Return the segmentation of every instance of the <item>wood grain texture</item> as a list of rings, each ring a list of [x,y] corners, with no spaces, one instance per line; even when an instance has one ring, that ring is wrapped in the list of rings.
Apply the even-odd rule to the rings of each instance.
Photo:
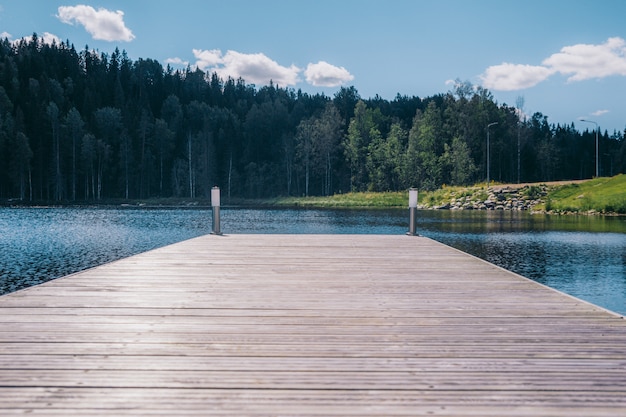
[[[0,297],[0,415],[101,416],[141,415],[290,416],[397,416],[420,415],[465,416],[626,416],[626,322],[619,315],[558,292],[424,237],[373,235],[230,235],[205,236],[165,247]]]

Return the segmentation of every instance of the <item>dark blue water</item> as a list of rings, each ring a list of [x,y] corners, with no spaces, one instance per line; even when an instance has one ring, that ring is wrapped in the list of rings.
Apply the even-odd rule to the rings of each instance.
[[[626,314],[626,217],[560,216],[532,215],[526,213],[510,212],[419,211],[418,233],[452,246],[547,285],[621,314]],[[116,209],[94,208],[0,208],[0,294],[17,290],[117,259],[208,233],[212,228],[210,211],[197,209]],[[221,231],[226,234],[259,233],[404,234],[407,230],[408,210],[259,210],[222,208]]]

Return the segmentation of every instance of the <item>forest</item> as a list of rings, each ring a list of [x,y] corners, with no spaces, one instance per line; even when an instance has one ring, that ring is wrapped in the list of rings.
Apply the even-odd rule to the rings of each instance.
[[[430,97],[398,95],[392,100],[361,97],[354,87],[340,87],[333,97],[272,85],[257,87],[239,79],[225,79],[198,69],[173,70],[152,59],[130,60],[125,52],[100,53],[87,47],[77,51],[71,43],[46,44],[36,35],[13,43],[6,39],[0,41],[0,201],[77,203],[118,199],[133,200],[160,198],[207,199],[213,186],[221,187],[223,198],[262,198],[278,196],[329,195],[354,191],[396,191],[416,187],[427,191],[447,185],[468,185],[489,180],[506,183],[592,178],[596,173],[596,132],[593,126],[580,131],[573,125],[552,125],[542,113],[523,115],[523,96],[514,106],[495,102],[490,91],[459,80],[451,91]],[[610,176],[626,172],[626,132],[599,132],[599,176]]]

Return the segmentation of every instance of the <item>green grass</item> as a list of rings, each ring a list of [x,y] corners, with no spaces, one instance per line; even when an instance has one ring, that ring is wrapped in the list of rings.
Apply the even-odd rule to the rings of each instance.
[[[599,178],[579,184],[573,184],[549,188],[548,194],[544,199],[545,203],[535,207],[535,210],[543,210],[564,213],[569,212],[578,213],[594,211],[601,213],[611,213],[626,214],[626,175],[622,174],[611,178]],[[408,204],[408,191],[402,192],[362,192],[341,194],[325,197],[282,197],[271,199],[251,201],[247,203],[261,206],[282,207],[327,208],[406,208]],[[478,201],[485,201],[488,196],[485,186],[480,184],[470,187],[457,187],[445,186],[440,189],[428,192],[419,191],[419,204],[425,207],[438,207],[455,200],[466,198]],[[526,196],[533,199],[539,198],[542,188],[539,186],[531,186],[521,192]]]
[[[546,211],[563,212],[585,212],[594,211],[602,213],[611,213],[626,214],[626,175],[622,174],[609,178],[599,178],[580,184],[574,184],[558,187],[548,193],[544,207]]]
[[[279,197],[272,199],[267,199],[256,203],[263,206],[286,207],[325,208],[408,208],[408,191],[403,192],[356,192],[323,197]],[[454,198],[469,197],[479,195],[483,200],[487,198],[486,189],[478,187],[446,187],[433,191],[420,191],[418,195],[419,204],[428,207],[433,207],[442,205]]]
[[[299,207],[322,208],[389,208],[404,207],[408,205],[408,192],[386,192],[382,193],[366,192],[340,194],[324,197],[281,197],[273,199],[264,200],[263,204],[281,207]]]
[[[477,185],[472,187],[446,186],[434,191],[420,193],[420,197],[419,199],[420,203],[427,207],[434,207],[441,206],[452,201],[454,199],[458,200],[464,198],[484,200],[487,199],[488,195],[486,188]]]

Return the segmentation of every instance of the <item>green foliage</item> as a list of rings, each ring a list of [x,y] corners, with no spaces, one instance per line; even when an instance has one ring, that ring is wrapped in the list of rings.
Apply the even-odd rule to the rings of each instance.
[[[414,154],[417,170],[417,188],[428,190],[433,190],[442,184],[442,156],[444,148],[442,125],[440,110],[433,100],[428,105],[423,117],[416,117],[409,135],[409,145],[414,147]]]
[[[445,144],[445,150],[442,159],[444,166],[450,174],[450,183],[454,185],[467,185],[475,175],[477,170],[475,165],[471,157],[470,150],[466,142],[456,136],[452,141],[451,145]]]
[[[522,190],[522,194],[528,198],[534,200],[535,200],[541,197],[542,189],[540,186],[534,185],[530,185],[532,186],[527,187]]]
[[[347,139],[344,146],[351,173],[350,189],[353,191],[362,191],[368,188],[370,181],[369,175],[373,169],[371,161],[368,170],[368,155],[371,147],[381,146],[380,143],[383,139],[382,134],[378,126],[379,122],[382,117],[379,109],[373,109],[369,108],[364,101],[360,100],[356,105],[354,112],[354,116],[351,120],[348,129]]]
[[[486,170],[485,128],[489,122],[499,121],[490,132],[491,178],[498,182],[536,182],[570,178],[589,178],[595,171],[594,157],[589,145],[594,143],[593,131],[580,133],[572,126],[551,126],[540,112],[522,122],[513,108],[497,104],[488,90],[460,81],[452,92],[423,98],[398,95],[394,100],[362,99],[354,87],[341,87],[332,99],[322,94],[311,95],[270,84],[257,89],[243,80],[223,79],[198,69],[173,70],[150,58],[131,61],[123,50],[107,54],[88,49],[76,51],[70,42],[48,45],[35,36],[14,44],[5,39],[0,46],[0,201],[12,198],[34,201],[73,201],[169,197],[206,199],[212,187],[218,184],[230,198],[265,198],[296,195],[332,195],[346,191],[399,191],[418,186],[420,191],[437,190],[445,184],[465,185],[484,181]],[[600,137],[602,175],[626,171],[626,146],[622,132]],[[624,210],[622,197],[608,197],[599,202],[589,195],[567,207],[600,207],[604,210]],[[520,142],[521,172],[516,165],[518,137]],[[434,204],[440,196],[423,194]]]
[[[341,136],[341,118],[336,108],[330,102],[321,115],[302,120],[297,126],[295,138],[295,154],[297,162],[304,174],[305,182],[305,196],[309,196],[309,186],[312,177],[323,177],[323,195],[330,195],[332,186],[333,172],[333,167],[340,144]],[[287,147],[284,152],[289,152]],[[288,141],[289,135],[285,135]]]

